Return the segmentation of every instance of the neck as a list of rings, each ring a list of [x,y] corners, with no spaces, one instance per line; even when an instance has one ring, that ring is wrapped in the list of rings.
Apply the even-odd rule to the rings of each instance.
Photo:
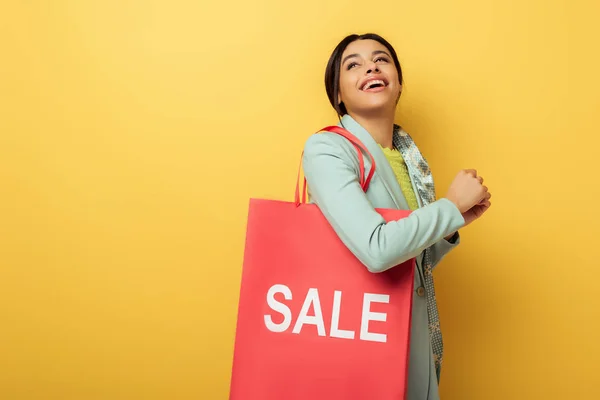
[[[394,114],[386,115],[367,116],[351,113],[349,113],[351,117],[365,129],[367,130],[376,142],[382,146],[390,149],[393,148]]]

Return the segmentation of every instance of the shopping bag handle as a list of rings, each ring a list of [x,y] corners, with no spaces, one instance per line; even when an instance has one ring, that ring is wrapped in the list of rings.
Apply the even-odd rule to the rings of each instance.
[[[351,142],[357,151],[359,162],[360,184],[364,192],[366,192],[368,188],[376,168],[375,159],[363,143],[346,129],[338,126],[327,126],[319,131],[325,131],[337,134],[345,138]],[[295,198],[296,207],[300,205],[300,189],[299,184],[300,178],[300,174],[302,163],[300,163],[296,185]],[[365,170],[364,157],[362,153],[363,151],[368,155],[371,161],[371,167],[366,179],[365,176]],[[306,204],[307,186],[307,182],[305,177],[304,179],[302,193],[302,204]]]

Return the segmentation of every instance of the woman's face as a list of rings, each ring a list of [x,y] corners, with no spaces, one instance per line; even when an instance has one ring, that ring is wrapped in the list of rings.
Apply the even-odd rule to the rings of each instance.
[[[337,102],[343,102],[349,113],[369,113],[388,110],[394,112],[401,90],[401,86],[393,60],[389,52],[385,46],[374,40],[356,40],[348,45],[343,54],[340,70],[340,88]]]

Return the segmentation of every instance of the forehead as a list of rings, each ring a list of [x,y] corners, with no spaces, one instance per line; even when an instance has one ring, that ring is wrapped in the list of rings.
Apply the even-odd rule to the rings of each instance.
[[[361,56],[366,58],[370,57],[373,52],[379,50],[384,52],[389,53],[388,49],[382,44],[377,41],[369,39],[364,40],[357,40],[349,44],[344,51],[342,55],[342,58],[352,54],[357,54]]]

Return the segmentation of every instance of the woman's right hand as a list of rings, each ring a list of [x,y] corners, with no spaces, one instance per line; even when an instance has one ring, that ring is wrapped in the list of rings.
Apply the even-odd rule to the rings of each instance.
[[[462,214],[463,214],[470,210],[475,206],[488,202],[491,195],[488,191],[487,187],[483,185],[483,178],[477,175],[477,171],[473,169],[467,169],[459,172],[450,186],[447,193],[446,198],[453,202]]]

